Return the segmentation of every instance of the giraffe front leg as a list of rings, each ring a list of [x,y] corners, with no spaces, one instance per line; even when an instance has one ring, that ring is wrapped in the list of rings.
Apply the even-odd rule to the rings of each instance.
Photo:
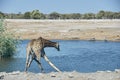
[[[26,48],[26,59],[25,72],[26,72],[28,68],[28,64],[30,59],[30,52],[31,50],[29,46]]]
[[[34,51],[36,56],[34,59],[37,63],[39,67],[41,70],[41,72],[44,72],[41,62],[40,63],[41,54],[39,50],[35,50],[37,51]]]
[[[44,55],[43,58],[47,61],[49,65],[55,69],[56,71],[61,72],[54,64],[50,61],[46,55]]]
[[[41,72],[45,73],[44,72],[44,70],[42,66],[42,65],[39,60],[35,58],[34,60],[36,61],[38,65],[41,70]]]

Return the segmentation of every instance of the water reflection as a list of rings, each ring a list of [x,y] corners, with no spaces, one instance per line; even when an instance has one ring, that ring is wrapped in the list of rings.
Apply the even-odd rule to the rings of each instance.
[[[3,58],[1,59],[0,60],[0,71],[8,71],[6,72],[19,71],[17,70],[23,71],[25,62],[25,60],[21,58],[22,59],[18,58]]]

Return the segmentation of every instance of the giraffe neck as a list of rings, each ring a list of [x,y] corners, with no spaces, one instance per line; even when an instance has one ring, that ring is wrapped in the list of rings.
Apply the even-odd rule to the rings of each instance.
[[[43,43],[44,45],[44,47],[56,47],[56,42],[54,42],[47,40],[44,39]]]
[[[56,46],[56,42],[48,41],[44,43],[44,47],[55,47]]]
[[[43,45],[43,49],[45,47],[56,47],[56,44],[58,43],[54,42],[53,42],[49,40],[45,39],[41,37],[39,37],[38,40],[42,41]]]

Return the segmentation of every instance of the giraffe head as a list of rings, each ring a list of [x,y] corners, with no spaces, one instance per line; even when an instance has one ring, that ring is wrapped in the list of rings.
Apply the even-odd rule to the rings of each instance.
[[[60,50],[59,43],[57,41],[55,47],[59,52]]]

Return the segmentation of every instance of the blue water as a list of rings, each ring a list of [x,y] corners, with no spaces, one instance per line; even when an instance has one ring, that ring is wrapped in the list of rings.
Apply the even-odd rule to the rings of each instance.
[[[46,48],[45,50],[46,54],[51,61],[62,71],[75,71],[73,70],[80,72],[92,72],[108,70],[120,69],[120,42],[113,42],[95,41],[89,41],[71,40],[52,40],[59,42],[60,46],[60,51],[58,51],[54,48]],[[18,50],[16,53],[13,58],[1,59],[0,62],[0,71],[12,72],[13,71],[24,71],[25,66],[26,54],[26,46],[29,41],[30,40],[25,40],[21,42],[22,43],[18,46]],[[41,62],[44,68],[45,72],[51,72],[56,71],[43,59],[41,59]],[[36,62],[34,60],[30,68],[29,67],[28,71],[37,73],[41,71],[40,70]]]

